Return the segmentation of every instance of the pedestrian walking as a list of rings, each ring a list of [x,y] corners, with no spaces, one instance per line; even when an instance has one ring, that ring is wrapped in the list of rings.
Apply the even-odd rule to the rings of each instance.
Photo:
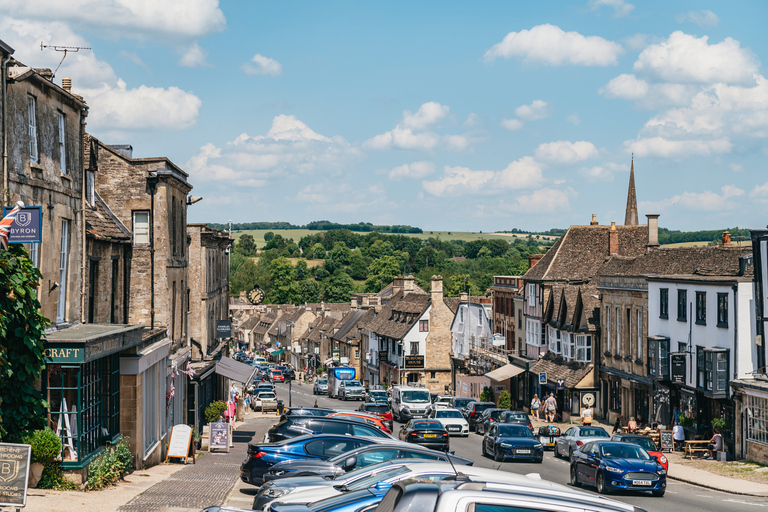
[[[588,403],[585,409],[581,412],[582,425],[587,426],[591,425],[592,424],[593,414],[591,407]]]
[[[550,393],[549,397],[545,400],[545,417],[546,421],[551,423],[554,422],[557,410],[557,402],[554,396],[554,393]]]
[[[539,399],[538,394],[535,394],[531,403],[531,409],[534,416],[538,421],[539,417],[539,411],[541,403]]]

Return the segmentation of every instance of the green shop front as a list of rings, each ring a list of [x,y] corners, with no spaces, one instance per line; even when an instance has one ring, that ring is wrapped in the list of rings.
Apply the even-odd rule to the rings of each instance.
[[[49,405],[47,412],[47,423],[61,439],[63,444],[62,467],[69,470],[83,469],[102,452],[105,446],[120,440],[120,353],[141,343],[142,326],[83,324],[48,333],[45,348],[46,367],[42,381],[43,393]]]

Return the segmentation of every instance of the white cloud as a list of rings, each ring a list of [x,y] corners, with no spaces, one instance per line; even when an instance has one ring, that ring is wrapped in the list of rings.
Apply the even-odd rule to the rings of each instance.
[[[414,113],[408,110],[404,111],[402,120],[393,130],[374,136],[363,143],[364,148],[379,149],[430,150],[442,143],[449,149],[456,150],[466,149],[471,142],[466,135],[448,135],[442,136],[435,132],[428,130],[446,117],[449,112],[449,107],[436,102],[428,102],[421,105],[419,109]]]
[[[445,117],[449,111],[449,107],[440,104],[436,102],[428,102],[421,105],[416,114],[406,110],[403,116],[402,126],[409,129],[418,130],[422,130],[434,124]]]
[[[144,63],[140,56],[134,52],[128,52],[124,50],[118,54],[122,57],[132,62],[137,66],[141,67],[151,74],[152,72],[148,65]]]
[[[390,180],[415,179],[421,179],[435,172],[435,168],[433,162],[424,161],[420,161],[409,164],[405,164],[394,168],[388,174]]]
[[[570,123],[574,125],[579,125],[581,121],[580,117],[578,115],[574,113],[569,116],[566,120]]]
[[[635,6],[622,0],[590,0],[588,4],[592,10],[597,10],[601,7],[608,7],[614,10],[614,16],[619,17],[628,16],[634,8]]]
[[[749,197],[756,202],[761,203],[768,203],[768,182],[761,185],[757,185],[749,192]]]
[[[484,56],[486,61],[492,61],[499,57],[507,58],[520,57],[526,62],[541,62],[545,64],[554,66],[566,64],[592,66],[605,66],[618,64],[618,57],[624,51],[621,45],[597,36],[585,36],[575,31],[567,32],[556,26],[548,24],[544,24],[518,32],[511,32],[499,43],[495,45],[486,52]]]
[[[198,43],[195,42],[186,48],[182,47],[181,50],[182,55],[179,61],[179,65],[186,67],[191,67],[195,68],[204,67],[212,67],[206,60],[208,52],[200,47]]]
[[[241,66],[242,71],[250,75],[257,74],[275,76],[282,74],[282,65],[277,61],[259,54],[255,54],[252,58],[250,62]],[[250,63],[251,61],[255,66]]]
[[[470,144],[470,140],[467,136],[463,135],[445,135],[442,139],[447,149],[458,151],[461,151],[467,148]]]
[[[533,188],[539,186],[543,183],[543,177],[541,165],[536,162],[532,157],[527,156],[509,164],[505,169],[500,172],[497,178],[498,185],[506,189],[512,190]]]
[[[316,132],[294,116],[280,114],[274,118],[268,134],[252,136],[243,133],[222,147],[207,144],[185,164],[185,168],[196,182],[232,184],[238,186],[263,186],[280,176],[295,176],[319,173],[326,175],[336,173],[347,163],[360,157],[360,152],[339,136],[328,137]]]
[[[523,125],[522,121],[515,119],[503,119],[501,122],[501,126],[508,130],[512,131],[516,131],[522,129]]]
[[[667,40],[650,46],[643,50],[634,64],[633,68],[636,73],[667,82],[682,83],[714,83],[718,82],[737,83],[752,82],[759,69],[757,61],[749,51],[741,48],[739,42],[731,38],[725,38],[722,42],[709,45],[707,35],[700,38],[675,30]]]
[[[632,74],[621,74],[611,80],[602,88],[597,91],[609,98],[620,98],[634,101],[647,108],[675,105],[682,105],[688,103],[697,91],[697,87],[690,84],[666,83],[650,83]]]
[[[76,28],[89,29],[104,32],[111,38],[122,37],[139,39],[148,37],[163,40],[188,40],[222,30],[226,25],[226,19],[218,4],[218,0],[165,0],[161,1],[117,0],[68,0],[63,2],[58,0],[4,0],[0,7],[0,11],[10,17],[49,22],[65,22]]]
[[[582,168],[580,172],[584,176],[591,181],[609,181],[613,180],[614,173],[610,170],[605,167],[601,166],[596,166],[589,168]]]
[[[608,84],[603,88],[598,91],[610,98],[622,98],[632,100],[637,100],[645,97],[649,90],[649,85],[646,81],[639,79],[634,74],[622,74],[610,80]]]
[[[535,188],[544,182],[541,165],[531,157],[527,156],[510,163],[506,168],[500,171],[477,171],[464,167],[445,167],[443,176],[433,181],[423,181],[422,186],[427,193],[434,196],[455,196],[490,192],[494,193],[504,190],[517,190]]]
[[[398,126],[391,131],[380,134],[375,136],[364,143],[365,147],[373,149],[384,149],[393,148],[411,150],[428,150],[432,149],[440,143],[440,137],[436,134],[431,132],[419,133],[414,133],[411,129],[403,128]]]
[[[473,127],[481,125],[482,123],[480,116],[474,113],[470,113],[467,117],[466,121],[464,122],[464,126],[469,127]]]
[[[551,109],[549,104],[542,100],[535,100],[529,105],[521,105],[515,109],[515,114],[520,118],[527,120],[537,120],[549,117]]]
[[[675,140],[662,137],[650,137],[624,142],[627,149],[639,157],[649,157],[680,158],[693,155],[708,156],[727,153],[731,151],[733,145],[727,138],[712,140]]]
[[[515,202],[509,208],[512,212],[533,214],[534,213],[546,212],[550,213],[570,209],[570,197],[574,197],[577,195],[574,190],[565,191],[548,188],[545,188],[535,191],[528,195],[519,196]]]
[[[719,19],[717,15],[710,10],[701,10],[699,11],[690,11],[686,13],[678,14],[675,18],[678,23],[691,22],[703,27],[713,27],[719,25]]]
[[[536,157],[548,161],[560,163],[572,163],[596,157],[598,156],[598,150],[591,142],[585,141],[578,141],[574,142],[566,141],[556,141],[539,145],[536,151]]]
[[[711,191],[707,191],[699,193],[691,192],[687,192],[654,202],[640,202],[639,207],[646,211],[662,212],[672,207],[678,205],[690,211],[697,211],[718,212],[735,209],[740,207],[739,202],[733,200],[744,195],[745,191],[733,185],[726,185],[721,188],[721,194]]]
[[[732,172],[744,172],[744,168],[743,165],[734,163],[731,163],[729,166]]]

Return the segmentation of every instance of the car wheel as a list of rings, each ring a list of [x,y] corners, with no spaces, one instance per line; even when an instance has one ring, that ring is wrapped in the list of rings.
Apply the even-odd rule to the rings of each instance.
[[[596,484],[596,486],[598,493],[603,494],[607,494],[608,490],[605,483],[604,475],[600,472],[597,477]]]
[[[570,468],[570,484],[574,487],[579,487],[582,485],[578,482],[577,475],[575,465],[572,464]]]
[[[654,490],[653,492],[652,490],[652,495],[655,497],[663,497],[665,493],[665,490]]]
[[[499,462],[503,462],[503,456],[499,453],[498,448],[497,446],[494,450],[493,457],[494,461]]]
[[[539,463],[539,464],[543,462],[543,455],[542,457],[535,459],[534,460],[535,463]]]
[[[560,458],[560,456],[557,443],[555,443],[555,445],[553,449],[553,453],[555,458]]]
[[[485,443],[483,442],[481,443],[482,451],[482,455],[483,457],[487,457],[488,455],[486,450]]]

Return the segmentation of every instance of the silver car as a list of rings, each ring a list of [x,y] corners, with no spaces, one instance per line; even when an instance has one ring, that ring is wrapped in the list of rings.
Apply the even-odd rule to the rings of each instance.
[[[609,440],[610,436],[607,431],[600,427],[590,426],[575,426],[570,428],[562,435],[555,440],[554,453],[555,457],[566,457],[570,458],[574,451],[578,449],[586,443],[592,441]]]
[[[315,381],[313,388],[313,395],[324,394],[328,394],[328,378],[320,378]]]
[[[342,400],[346,401],[351,399],[356,400],[365,400],[366,394],[366,390],[358,380],[349,380],[340,382],[338,396]]]

